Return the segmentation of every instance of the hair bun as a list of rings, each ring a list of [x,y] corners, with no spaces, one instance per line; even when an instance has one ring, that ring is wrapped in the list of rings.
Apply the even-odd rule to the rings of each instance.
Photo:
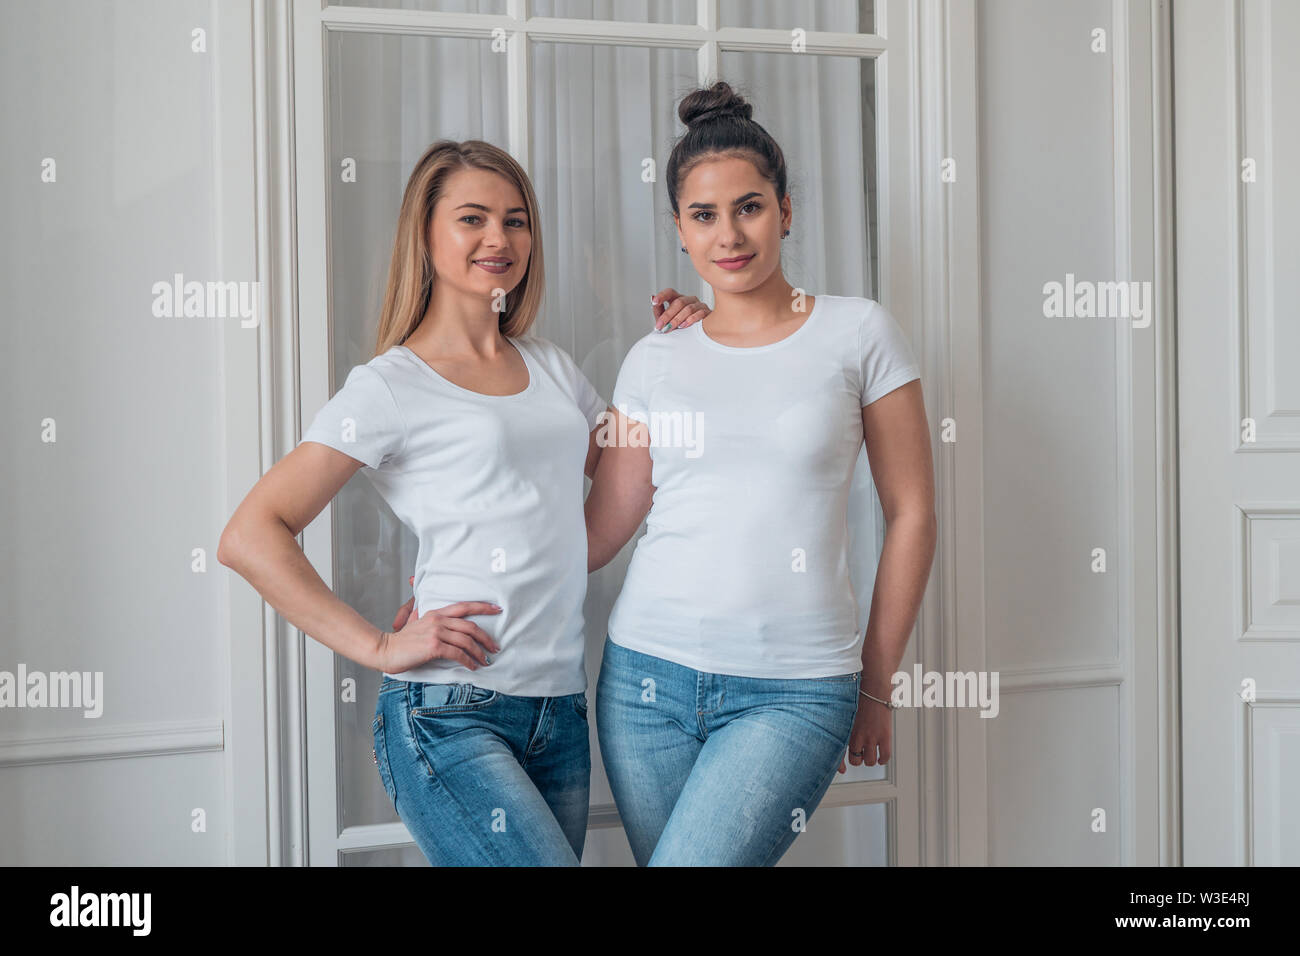
[[[726,81],[717,81],[708,89],[697,89],[683,98],[678,107],[679,118],[690,130],[701,124],[732,116],[744,119],[752,119],[753,108]]]

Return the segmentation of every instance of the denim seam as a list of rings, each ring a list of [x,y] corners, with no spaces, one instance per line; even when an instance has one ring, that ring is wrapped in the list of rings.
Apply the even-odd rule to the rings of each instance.
[[[701,735],[703,739],[707,740],[708,736],[708,731],[704,721],[703,698],[703,691],[704,673],[700,671],[696,671],[697,683],[696,696],[697,718],[697,723]]]
[[[388,795],[396,811],[397,794],[396,781],[392,773],[388,755],[386,725],[382,711],[376,715],[372,723],[372,738],[375,745],[376,765],[380,775],[381,783],[387,793],[390,786],[392,790]]]
[[[554,708],[554,698],[543,698],[539,714],[537,726],[524,750],[524,758],[520,765],[526,767],[529,759],[540,754],[546,749],[547,743],[546,737],[542,733],[548,717],[548,707],[553,714]]]
[[[859,678],[861,671],[857,671],[849,674],[835,675],[817,678],[807,678],[807,680],[825,682],[847,682],[855,680]]]
[[[479,709],[497,699],[493,697],[483,701],[470,704],[447,705],[425,708],[416,708],[411,711],[413,717],[434,716],[441,714],[467,712]]]
[[[409,683],[407,690],[405,708],[407,714],[410,743],[418,759],[425,767],[429,777],[438,779],[429,761],[420,747],[416,734],[415,720],[411,705],[415,691],[416,683]]]

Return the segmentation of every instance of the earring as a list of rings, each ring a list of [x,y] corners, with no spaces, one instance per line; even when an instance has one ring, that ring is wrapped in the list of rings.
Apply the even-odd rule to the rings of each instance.
[[[682,252],[686,252],[687,251],[685,246],[682,246],[680,247]]]

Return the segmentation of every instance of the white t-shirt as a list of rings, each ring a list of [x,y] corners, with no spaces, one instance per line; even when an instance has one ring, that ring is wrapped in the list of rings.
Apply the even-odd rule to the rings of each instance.
[[[320,442],[365,463],[367,476],[397,516],[419,539],[414,585],[416,614],[468,599],[500,604],[502,613],[466,617],[494,638],[501,648],[491,664],[475,670],[442,658],[390,676],[403,680],[440,683],[467,682],[515,696],[555,696],[579,693],[587,688],[582,610],[587,586],[587,543],[584,516],[584,468],[590,433],[606,405],[568,354],[548,340],[529,335],[511,339],[528,367],[529,383],[523,392],[505,396],[482,395],[451,383],[405,346],[396,346],[351,371],[344,385],[318,414],[301,440]]]
[[[726,346],[707,337],[701,322],[682,332],[648,334],[632,347],[619,373],[612,405],[651,428],[653,503],[609,621],[612,642],[705,672],[767,678],[815,678],[859,671],[862,640],[849,570],[847,505],[854,466],[864,440],[860,409],[919,376],[918,366],[897,321],[873,299],[820,294],[803,325],[779,342],[751,348]]]

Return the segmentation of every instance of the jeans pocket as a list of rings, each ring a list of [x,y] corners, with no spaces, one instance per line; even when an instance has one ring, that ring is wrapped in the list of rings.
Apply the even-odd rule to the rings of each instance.
[[[428,717],[479,710],[493,703],[499,697],[498,692],[469,683],[444,684],[426,683],[414,687],[413,704],[409,712],[413,718]]]
[[[388,758],[384,720],[384,715],[381,711],[372,722],[372,732],[374,743],[372,755],[385,791],[396,810],[396,794]]]
[[[571,696],[574,711],[586,721],[588,718],[588,702],[585,692],[581,692]]]

